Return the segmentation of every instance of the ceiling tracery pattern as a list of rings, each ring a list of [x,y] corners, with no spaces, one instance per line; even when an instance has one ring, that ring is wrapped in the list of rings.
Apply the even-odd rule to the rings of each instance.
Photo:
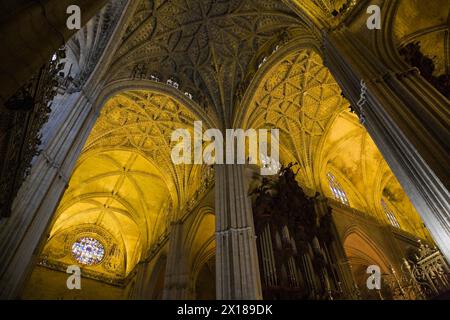
[[[326,174],[332,172],[355,208],[381,215],[380,204],[383,198],[400,217],[400,224],[412,232],[421,231],[420,219],[376,147],[355,116],[345,110],[349,104],[341,95],[341,90],[317,53],[308,49],[289,54],[275,65],[264,75],[249,106],[239,106],[240,99],[264,58],[285,38],[306,30],[297,16],[278,0],[195,0],[141,0],[128,24],[107,76],[110,81],[132,77],[138,65],[141,76],[175,82],[182,92],[191,93],[193,99],[227,126],[238,108],[246,108],[243,128],[280,128],[281,161],[285,163],[293,161],[300,164],[299,182],[310,194],[319,191],[332,198]],[[95,270],[117,277],[126,277],[159,239],[165,235],[173,214],[182,210],[200,188],[204,167],[189,165],[173,165],[170,156],[175,143],[171,142],[171,134],[176,129],[184,128],[193,133],[193,124],[198,118],[176,99],[160,93],[145,91],[128,91],[119,94],[107,102],[85,145],[67,190],[60,204],[44,254],[50,259],[70,263],[70,247],[80,234],[97,239],[103,244],[105,257]],[[313,0],[304,5],[325,19],[349,1]],[[202,223],[202,234],[215,230],[213,215]],[[204,234],[193,239],[194,248],[201,247]]]
[[[85,146],[85,152],[86,156],[95,151],[109,148],[138,151],[160,169],[160,173],[164,178],[165,182],[173,189],[172,199],[176,205],[181,204],[184,200],[185,192],[192,188],[186,189],[188,185],[187,180],[194,174],[196,174],[195,167],[180,165],[174,166],[170,157],[174,145],[171,141],[171,135],[174,130],[184,128],[192,132],[193,124],[197,118],[183,106],[168,96],[142,91],[130,91],[119,95],[107,104],[102,111],[102,119],[95,126]]]
[[[102,10],[93,18],[78,32],[69,40],[66,46],[68,57],[66,61],[66,65],[65,76],[71,75],[72,81],[76,88],[75,90],[80,90],[92,73],[107,45],[109,37],[113,34],[114,29],[125,7],[127,0],[117,0],[108,2]]]
[[[167,232],[167,228],[177,211],[181,210],[194,198],[202,183],[204,169],[199,165],[173,165],[171,158],[171,151],[176,142],[171,142],[171,135],[174,130],[184,128],[193,134],[193,124],[196,118],[186,107],[176,100],[166,95],[147,91],[127,91],[117,95],[106,103],[83,149],[65,194],[60,204],[51,233],[55,242],[68,241],[65,230],[89,223],[93,231],[87,236],[97,239],[96,231],[106,230],[113,236],[104,242],[107,248],[114,247],[123,252],[124,276],[128,274],[135,266]],[[45,254],[51,257],[55,257],[56,244],[51,241]],[[112,254],[106,248],[105,255]]]
[[[309,189],[314,189],[314,161],[323,135],[336,113],[348,104],[340,95],[341,90],[323,63],[319,55],[311,50],[303,50],[285,58],[273,68],[262,82],[246,115],[245,126],[253,128],[271,127],[280,129],[280,138],[282,147],[281,156],[285,155],[284,161],[297,161],[302,169],[300,176],[300,184]]]
[[[382,210],[381,200],[385,199],[401,218],[400,223],[404,229],[412,233],[424,235],[419,216],[415,210],[374,143],[356,116],[348,111],[349,104],[341,95],[341,90],[323,63],[319,55],[312,50],[305,50],[289,55],[274,66],[262,80],[244,117],[244,128],[280,128],[280,157],[282,163],[298,162],[300,170],[298,176],[299,183],[312,195],[317,191],[334,198],[326,174],[333,174],[346,192],[351,206],[362,211],[372,213],[379,221],[387,223],[386,216]]]
[[[272,51],[281,39],[303,28],[297,16],[280,1],[268,0],[224,0],[220,1],[208,0],[185,1],[181,0],[161,0],[149,1],[140,1],[132,20],[129,23],[123,41],[116,54],[112,67],[111,78],[129,78],[137,64],[141,64],[147,77],[154,75],[164,82],[171,79],[177,82],[183,90],[192,94],[195,101],[213,108],[217,116],[226,123],[231,119],[238,91],[242,91],[248,82],[247,75],[254,72],[266,52]]]

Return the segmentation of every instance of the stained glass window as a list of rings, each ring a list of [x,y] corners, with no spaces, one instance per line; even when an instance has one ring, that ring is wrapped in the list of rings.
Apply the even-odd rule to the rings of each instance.
[[[386,202],[382,198],[381,203],[382,207],[391,225],[397,228],[400,228],[400,226],[393,212],[389,207]]]
[[[349,202],[347,196],[345,192],[335,177],[332,173],[327,173],[327,175],[332,193],[335,198],[336,199],[342,203],[348,206],[349,206]]]
[[[93,265],[97,264],[101,262],[104,256],[104,246],[97,240],[93,238],[85,237],[80,239],[73,243],[72,248],[72,254],[75,259],[80,263],[84,265]]]

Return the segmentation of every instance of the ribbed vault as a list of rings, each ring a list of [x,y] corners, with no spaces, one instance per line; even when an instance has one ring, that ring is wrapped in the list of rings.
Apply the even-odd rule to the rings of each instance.
[[[338,1],[214,0],[139,0],[130,5],[131,13],[125,21],[121,39],[104,80],[107,84],[119,80],[149,80],[166,84],[178,90],[190,100],[203,108],[202,115],[214,120],[219,128],[229,128],[237,115],[244,115],[238,127],[258,129],[263,128],[280,128],[280,154],[282,163],[297,162],[300,168],[298,181],[308,194],[320,192],[332,198],[327,179],[327,172],[332,172],[345,190],[351,206],[374,215],[378,220],[387,222],[380,203],[383,198],[396,214],[402,228],[416,234],[424,234],[420,219],[367,132],[355,116],[348,111],[349,104],[317,51],[310,49],[292,51],[280,60],[267,62],[268,57],[292,40],[312,39],[311,20],[320,26],[336,25],[357,6],[358,1]],[[174,165],[170,158],[172,149],[171,134],[175,129],[186,128],[192,133],[194,121],[200,120],[190,109],[172,97],[155,91],[131,90],[116,95],[107,102],[84,147],[66,192],[57,210],[48,242],[43,254],[49,264],[73,264],[69,245],[81,235],[97,237],[104,244],[108,256],[105,264],[89,267],[97,276],[109,279],[124,279],[166,233],[173,215],[182,211],[195,196],[202,182],[202,166]],[[211,237],[214,221],[210,214],[197,229],[198,235],[189,235],[196,258],[191,263],[200,264],[215,247]],[[438,24],[409,30],[402,28],[408,10],[402,9],[395,21],[398,44],[427,35],[441,37],[444,28]],[[91,27],[81,35],[72,50],[78,60],[89,59],[80,53],[90,51],[83,45],[85,38],[99,33]],[[310,20],[304,21],[287,4],[297,3]],[[255,85],[255,90],[248,105],[245,99]],[[437,64],[440,69],[448,68],[448,60]],[[261,75],[265,63],[274,63]]]
[[[295,161],[299,163],[301,170],[299,177],[301,185],[307,189],[314,190],[316,183],[314,178],[315,166],[315,157],[321,144],[322,137],[338,111],[348,106],[348,102],[340,95],[341,91],[339,87],[317,53],[307,48],[297,53],[291,54],[277,63],[261,82],[249,107],[244,118],[244,128],[280,128],[280,157],[283,162]]]
[[[193,133],[193,124],[196,118],[190,110],[172,97],[151,91],[128,91],[116,95],[106,103],[83,149],[66,192],[58,208],[51,233],[51,238],[44,252],[48,259],[63,263],[73,263],[68,241],[73,241],[76,233],[81,232],[104,241],[108,255],[116,255],[116,263],[122,265],[122,274],[110,274],[104,265],[89,267],[98,273],[104,273],[105,277],[125,277],[134,267],[165,234],[173,215],[180,211],[193,196],[200,186],[202,178],[202,165],[173,165],[171,158],[171,151],[176,142],[171,142],[171,135],[174,130],[184,128]],[[101,235],[108,234],[108,238]]]
[[[181,90],[192,95],[194,100],[213,112],[223,126],[230,123],[235,105],[239,104],[239,97],[242,95],[258,66],[266,55],[282,42],[300,32],[308,32],[299,17],[280,1],[270,0],[229,0],[225,1],[203,0],[190,1],[178,0],[141,0],[128,24],[121,44],[115,55],[109,78],[118,79],[133,77],[156,78],[163,82],[169,81]]]
[[[319,28],[335,26],[342,22],[354,9],[362,0],[307,0],[309,1],[301,0],[284,0],[285,2],[290,4],[299,11],[301,15],[305,15],[309,19]]]
[[[243,128],[278,128],[280,132],[280,159],[282,163],[297,162],[300,170],[297,178],[302,187],[312,196],[317,191],[332,199],[333,197],[327,176],[329,172],[333,174],[342,186],[352,207],[372,215],[381,223],[389,223],[381,204],[382,199],[386,202],[399,220],[402,229],[423,237],[427,236],[420,218],[376,146],[356,116],[349,111],[349,102],[342,97],[340,88],[324,64],[321,58],[313,49],[304,49],[295,53],[291,53],[274,64],[258,84],[253,98],[243,117]]]
[[[386,215],[382,208],[381,201],[385,201],[394,213],[402,229],[422,237],[427,237],[428,233],[424,229],[420,216],[416,211],[378,149],[366,130],[359,122],[357,116],[347,110],[338,113],[323,140],[321,147],[316,155],[320,167],[318,171],[319,187],[328,198],[333,198],[326,173],[331,172],[339,181],[346,193],[351,206],[361,211],[371,214],[381,222],[388,223]]]

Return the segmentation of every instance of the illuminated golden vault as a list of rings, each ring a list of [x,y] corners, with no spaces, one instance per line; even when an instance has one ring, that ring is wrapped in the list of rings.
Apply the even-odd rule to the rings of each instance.
[[[106,103],[84,147],[76,166],[68,188],[57,210],[49,240],[44,250],[43,255],[49,264],[70,264],[75,262],[68,249],[80,235],[93,237],[105,245],[105,261],[91,268],[99,277],[125,278],[135,266],[167,232],[167,228],[176,212],[182,208],[187,200],[192,198],[200,183],[202,168],[198,165],[173,165],[170,156],[173,145],[170,138],[173,130],[183,128],[193,131],[192,124],[196,119],[191,112],[174,99],[162,94],[143,91],[130,91],[116,95]]]

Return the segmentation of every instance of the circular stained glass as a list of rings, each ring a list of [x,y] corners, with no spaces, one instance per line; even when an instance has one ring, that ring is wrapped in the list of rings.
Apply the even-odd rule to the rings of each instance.
[[[75,259],[80,263],[86,265],[93,265],[97,264],[101,262],[104,256],[104,248],[102,244],[97,240],[93,238],[84,237],[76,241],[72,246],[72,254]]]

